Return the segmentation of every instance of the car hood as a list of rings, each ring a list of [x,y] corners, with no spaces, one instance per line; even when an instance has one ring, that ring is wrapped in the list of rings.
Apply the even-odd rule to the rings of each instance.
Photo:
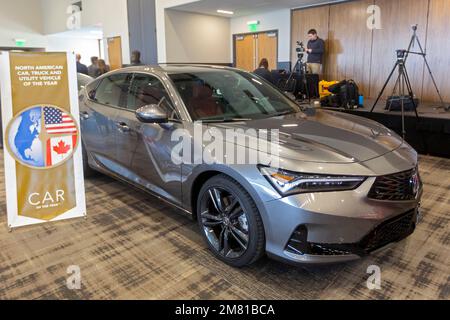
[[[246,136],[255,136],[255,130],[279,130],[279,157],[294,160],[328,163],[351,163],[368,161],[384,155],[397,149],[403,144],[403,140],[394,133],[382,125],[371,120],[343,113],[319,109],[314,111],[312,115],[307,115],[300,113],[266,119],[220,124],[209,124],[208,127],[214,127],[224,131],[224,138],[226,129],[243,129]],[[255,150],[262,151],[257,145],[243,146]],[[239,138],[227,142],[239,145]]]

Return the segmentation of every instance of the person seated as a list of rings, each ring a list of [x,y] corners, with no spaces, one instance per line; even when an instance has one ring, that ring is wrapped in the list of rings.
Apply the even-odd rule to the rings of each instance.
[[[257,75],[271,83],[274,84],[274,80],[272,74],[269,69],[269,64],[267,59],[265,58],[263,58],[260,62],[259,66],[253,73]]]

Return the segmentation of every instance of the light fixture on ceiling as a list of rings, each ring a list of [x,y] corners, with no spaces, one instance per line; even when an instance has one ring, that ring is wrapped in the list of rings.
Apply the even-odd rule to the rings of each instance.
[[[258,20],[251,20],[253,21],[248,21],[247,24],[249,26],[259,25],[260,23],[260,21]]]
[[[223,10],[220,9],[216,11],[219,13],[230,15],[233,15],[234,13],[233,11]]]

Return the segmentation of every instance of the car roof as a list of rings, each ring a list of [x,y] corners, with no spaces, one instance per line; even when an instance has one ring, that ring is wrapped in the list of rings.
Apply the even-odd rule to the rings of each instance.
[[[125,70],[129,72],[159,72],[171,74],[187,73],[198,72],[205,72],[215,70],[233,70],[233,68],[223,66],[213,65],[203,65],[181,64],[163,64],[159,65],[151,65],[135,66],[127,67],[120,70],[124,71]]]
[[[94,78],[88,75],[83,74],[81,73],[77,73],[77,77],[78,79],[82,79],[86,81],[90,81],[95,79]]]

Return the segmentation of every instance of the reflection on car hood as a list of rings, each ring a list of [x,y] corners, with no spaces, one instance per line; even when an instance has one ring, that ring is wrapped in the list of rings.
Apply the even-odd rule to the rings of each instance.
[[[296,160],[329,163],[350,163],[367,161],[382,156],[399,148],[403,142],[397,135],[382,125],[367,119],[343,113],[324,110],[317,110],[314,115],[309,116],[299,113],[273,118],[232,123],[209,124],[209,127],[214,127],[222,130],[229,129],[244,129],[247,136],[255,136],[251,129],[262,130],[279,130],[280,148],[279,154],[281,158]],[[254,150],[258,150],[258,145],[247,146]],[[227,142],[239,143],[235,140]]]

